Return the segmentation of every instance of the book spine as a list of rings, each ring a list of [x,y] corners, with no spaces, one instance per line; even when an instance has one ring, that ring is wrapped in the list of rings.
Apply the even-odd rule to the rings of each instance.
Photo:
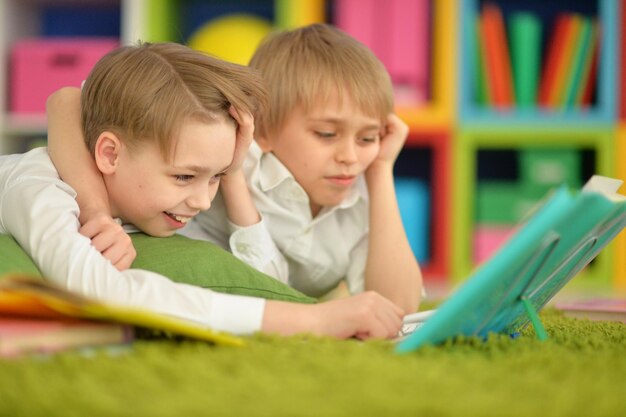
[[[475,81],[476,91],[475,91],[477,103],[480,105],[492,106],[493,102],[492,95],[489,89],[489,85],[486,72],[487,63],[484,48],[484,41],[482,34],[481,26],[482,24],[480,16],[478,16],[475,21],[475,33],[476,41],[475,52],[476,56],[475,63]]]
[[[590,44],[592,37],[592,24],[590,18],[583,18],[581,24],[581,32],[576,46],[572,65],[570,69],[570,76],[568,80],[563,104],[565,108],[571,108],[575,106],[577,93],[580,89],[580,86],[583,82],[583,75],[585,71],[585,61],[590,49]]]
[[[577,95],[576,102],[579,107],[585,108],[591,105],[592,98],[597,81],[597,75],[599,55],[599,49],[601,33],[600,24],[595,20],[593,24],[591,44],[588,53],[584,74],[581,81],[580,89]]]
[[[530,108],[535,106],[537,93],[537,87],[539,78],[541,37],[541,25],[539,19],[530,13],[516,13],[511,16],[510,26],[511,28],[511,51],[513,74],[517,105],[521,108]]]
[[[547,48],[547,52],[544,59],[544,63],[539,86],[537,100],[540,107],[546,108],[550,107],[549,101],[550,93],[553,90],[557,75],[557,71],[563,50],[568,23],[568,17],[564,14],[559,14],[556,19]]]
[[[550,108],[555,109],[563,106],[565,98],[567,86],[574,61],[574,57],[577,43],[582,31],[582,16],[571,14],[567,16],[566,31],[562,47],[556,69],[555,81],[549,94],[548,103]]]
[[[482,19],[482,34],[487,65],[487,72],[490,85],[490,90],[493,95],[493,103],[495,108],[502,109],[507,109],[511,107],[514,102],[513,81],[506,31],[503,17],[499,8],[495,5],[487,3],[483,6]]]

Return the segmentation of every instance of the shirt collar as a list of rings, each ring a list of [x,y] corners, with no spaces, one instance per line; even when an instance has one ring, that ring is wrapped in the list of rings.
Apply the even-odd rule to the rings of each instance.
[[[259,166],[260,170],[259,183],[263,192],[269,191],[277,187],[282,183],[286,181],[293,182],[294,184],[299,186],[291,173],[278,159],[272,152],[266,152],[261,154]]]

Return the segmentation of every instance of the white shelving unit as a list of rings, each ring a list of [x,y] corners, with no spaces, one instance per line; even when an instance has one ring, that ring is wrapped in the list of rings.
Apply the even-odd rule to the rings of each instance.
[[[0,0],[0,155],[23,151],[25,141],[38,138],[45,138],[47,127],[45,114],[37,115],[24,115],[10,114],[9,109],[10,57],[12,45],[21,39],[41,37],[41,16],[43,8],[51,6],[78,6],[83,7],[90,5],[96,6],[111,5],[120,7],[120,42],[125,45],[142,38],[145,31],[145,11],[146,0]]]

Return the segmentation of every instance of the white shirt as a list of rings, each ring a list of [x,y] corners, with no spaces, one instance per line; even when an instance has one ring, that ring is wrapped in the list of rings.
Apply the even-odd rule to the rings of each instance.
[[[240,334],[247,334],[260,330],[264,308],[264,299],[221,294],[195,286],[176,283],[161,275],[144,270],[130,269],[120,272],[92,246],[89,239],[79,234],[79,208],[75,200],[75,191],[60,179],[48,155],[46,148],[39,148],[22,155],[0,156],[0,232],[12,235],[38,266],[44,277],[68,289],[94,299],[125,306],[142,308],[199,323],[214,329]]]
[[[245,262],[310,296],[318,297],[330,291],[345,279],[352,294],[363,291],[368,240],[369,218],[368,195],[364,178],[360,176],[350,195],[338,206],[323,209],[316,217],[312,219],[308,196],[286,167],[272,153],[263,153],[257,144],[253,142],[246,159],[243,168],[254,201],[263,219],[258,223],[249,227],[239,227],[229,222],[223,200],[219,192],[209,210],[201,213],[180,233],[192,237],[210,240],[220,245]]]

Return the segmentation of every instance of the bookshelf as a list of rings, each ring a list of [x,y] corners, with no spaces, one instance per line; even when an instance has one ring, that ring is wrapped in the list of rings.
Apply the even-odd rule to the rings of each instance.
[[[476,100],[477,58],[476,20],[485,0],[431,0],[429,15],[428,91],[426,99],[415,102],[400,100],[396,111],[411,127],[403,164],[410,167],[404,174],[424,181],[430,190],[429,257],[423,264],[426,280],[432,283],[453,283],[467,276],[476,265],[472,248],[475,235],[478,202],[482,194],[482,170],[498,170],[498,154],[519,161],[527,151],[561,151],[569,156],[573,151],[580,159],[580,171],[575,175],[579,180],[593,169],[598,173],[626,178],[624,163],[626,156],[626,95],[622,86],[626,80],[618,58],[625,54],[626,16],[622,0],[561,0],[550,2],[539,0],[492,0],[501,9],[507,26],[512,13],[525,12],[538,16],[541,23],[542,51],[546,49],[545,38],[549,36],[556,14],[565,11],[595,17],[603,25],[595,94],[590,108],[550,111],[531,106],[499,110],[488,107]],[[123,44],[137,40],[186,42],[199,26],[215,18],[234,13],[247,13],[284,29],[320,21],[339,24],[339,4],[355,0],[279,0],[228,2],[209,0],[202,2],[186,0],[30,0],[6,0],[0,3],[0,56],[8,58],[11,45],[18,39],[43,35],[41,10],[59,5],[80,10],[85,5],[118,11],[117,36]],[[26,143],[45,139],[45,116],[18,117],[8,110],[8,67],[6,60],[0,72],[0,154],[23,151]],[[626,290],[626,235],[622,234],[616,243],[605,250],[584,275],[584,280],[607,285],[609,278]],[[356,5],[376,18],[376,24],[393,26],[384,19],[412,19],[387,10],[402,6],[402,0],[385,1],[384,11],[377,0],[356,0]],[[512,177],[503,179],[518,181],[522,173],[518,169]]]
[[[478,264],[472,251],[479,249],[476,236],[483,228],[486,215],[479,213],[488,209],[494,192],[509,195],[510,203],[505,210],[510,211],[521,205],[531,206],[541,199],[541,193],[530,191],[533,185],[522,165],[525,159],[536,158],[537,151],[558,156],[542,163],[552,170],[545,172],[574,171],[575,183],[571,187],[579,186],[592,173],[615,176],[618,164],[615,153],[619,144],[616,135],[616,98],[618,35],[618,12],[621,2],[611,0],[594,2],[482,1],[460,1],[461,29],[459,35],[459,110],[458,131],[453,144],[452,203],[451,276],[458,280],[466,276]],[[601,27],[600,50],[598,57],[596,93],[590,107],[584,109],[579,107],[548,109],[537,104],[525,105],[515,101],[505,108],[488,105],[478,99],[479,82],[486,82],[479,64],[485,65],[485,42],[481,43],[477,21],[485,4],[494,5],[501,10],[506,28],[505,36],[511,37],[514,33],[512,26],[513,17],[522,13],[537,17],[541,31],[542,41],[537,44],[540,48],[537,86],[541,83],[556,19],[562,12],[575,13],[590,20],[596,18]],[[616,244],[606,249],[573,284],[587,288],[617,286],[624,257],[614,252],[625,250]],[[494,178],[482,179],[479,152],[499,151],[509,159],[509,165],[518,165],[513,170],[513,178]],[[514,56],[514,42],[509,42],[509,60]],[[566,159],[573,157],[577,162],[573,164]]]
[[[460,122],[466,124],[514,125],[529,124],[544,126],[604,124],[614,123],[616,112],[615,102],[616,98],[617,43],[618,9],[618,0],[601,0],[593,2],[565,2],[546,2],[553,8],[546,10],[544,2],[537,1],[519,2],[490,1],[503,10],[504,18],[508,22],[508,16],[515,11],[533,12],[533,7],[540,8],[547,17],[542,23],[542,32],[545,40],[550,37],[554,19],[558,13],[566,11],[580,13],[580,9],[573,6],[582,4],[581,9],[586,13],[591,8],[593,14],[589,17],[597,17],[602,27],[601,47],[598,66],[596,99],[591,108],[583,110],[576,109],[548,111],[535,107],[519,109],[514,107],[508,110],[496,110],[488,106],[480,105],[476,99],[477,61],[476,22],[482,2],[469,0],[460,2],[461,26],[459,41],[460,51],[459,92],[460,96],[459,114]]]

